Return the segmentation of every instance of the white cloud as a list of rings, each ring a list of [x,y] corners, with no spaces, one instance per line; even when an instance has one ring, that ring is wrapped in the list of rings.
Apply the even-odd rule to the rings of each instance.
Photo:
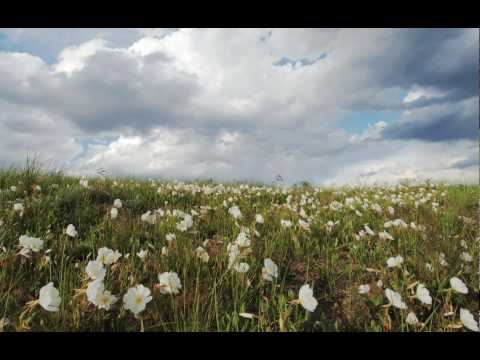
[[[40,149],[65,164],[69,171],[94,173],[100,166],[114,173],[133,172],[137,175],[180,177],[211,177],[221,179],[255,179],[270,181],[279,173],[289,181],[311,180],[344,182],[359,178],[363,181],[397,180],[405,176],[428,175],[452,179],[473,178],[471,168],[452,168],[452,164],[466,158],[447,144],[465,137],[472,114],[470,102],[470,82],[464,73],[470,69],[469,52],[476,47],[468,30],[451,30],[440,33],[447,39],[440,47],[437,41],[427,41],[441,35],[437,32],[394,29],[183,29],[176,31],[153,29],[135,29],[128,33],[90,30],[88,41],[77,42],[88,33],[71,35],[76,40],[59,51],[56,64],[50,65],[33,54],[0,52],[0,99],[7,110],[1,115],[0,158],[4,163],[21,160],[19,154]],[[397,124],[376,123],[358,134],[351,135],[339,127],[339,111],[374,110],[407,111]],[[448,137],[448,128],[430,135],[436,121],[447,113],[450,120],[461,114],[462,133]],[[327,56],[309,65],[274,65],[283,57],[299,64],[302,59],[315,59],[323,54]],[[462,49],[460,59],[451,50],[450,61],[438,62],[438,53],[442,54],[456,46]],[[419,45],[429,48],[415,58],[412,53]],[[14,142],[17,151],[8,150],[3,144]],[[28,32],[15,33],[19,41],[28,36]],[[34,132],[36,139],[27,144],[26,137]],[[422,152],[417,160],[411,161],[418,150]],[[45,36],[54,39],[53,33],[44,32]],[[448,72],[448,79],[442,78],[442,71]],[[98,140],[114,139],[101,145]],[[464,151],[473,151],[468,146],[462,145]]]
[[[426,99],[438,98],[442,97],[446,95],[446,93],[438,90],[432,87],[428,88],[425,88],[414,84],[403,100],[404,103],[407,103],[414,102],[422,98],[422,97]]]
[[[80,71],[85,65],[86,59],[94,54],[99,50],[105,47],[105,41],[101,39],[94,39],[77,46],[71,46],[66,48],[60,53],[58,57],[59,59],[58,63],[54,66],[55,72],[65,72],[69,74],[75,71]]]
[[[383,121],[379,121],[374,124],[375,125],[368,124],[368,127],[361,135],[355,134],[351,136],[351,140],[355,142],[360,141],[360,142],[364,142],[372,140],[378,140],[382,139],[382,134],[383,130],[389,125],[385,122]]]
[[[362,183],[396,183],[405,179],[414,180],[425,180],[429,178],[438,181],[447,181],[460,183],[478,181],[478,166],[472,166],[466,169],[451,168],[452,159],[461,159],[466,154],[470,154],[476,145],[473,141],[461,140],[450,143],[427,143],[414,140],[407,141],[384,141],[369,144],[378,155],[375,159],[360,153],[361,160],[338,172],[332,177],[326,180],[327,184]]]

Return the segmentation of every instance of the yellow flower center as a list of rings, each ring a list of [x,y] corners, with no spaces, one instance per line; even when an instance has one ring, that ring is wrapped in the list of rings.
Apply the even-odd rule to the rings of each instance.
[[[143,303],[143,297],[139,295],[138,294],[135,298],[135,302],[138,306],[139,305]]]

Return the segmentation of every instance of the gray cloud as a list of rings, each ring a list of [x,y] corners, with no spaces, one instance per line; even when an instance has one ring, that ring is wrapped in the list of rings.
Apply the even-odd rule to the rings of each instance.
[[[464,159],[456,161],[449,167],[452,169],[459,169],[461,170],[466,169],[470,167],[475,167],[478,169],[479,165],[479,161],[478,144],[475,144],[470,155],[466,154],[464,154],[468,156],[464,158]]]
[[[473,140],[478,138],[478,98],[470,98],[457,103],[450,103],[422,108],[414,110],[383,130],[383,136],[387,139],[420,139],[428,141],[447,141],[457,139],[469,139]]]
[[[433,102],[446,102],[457,101],[477,94],[478,29],[391,29],[387,30],[370,30],[352,31],[344,30],[335,38],[338,42],[328,56],[339,61],[334,71],[326,75],[336,96],[345,97],[345,107],[354,110],[401,110],[428,105]],[[444,98],[410,104],[404,103],[399,95],[413,86],[431,87],[446,93]],[[342,75],[340,67],[347,66],[351,71],[348,76]],[[343,95],[335,88],[348,89],[348,95]]]
[[[70,128],[65,120],[51,115],[43,111],[33,107],[13,105],[0,99],[0,107],[2,110],[0,113],[0,167],[8,167],[11,165],[23,165],[27,157],[35,157],[46,166],[52,167],[63,166],[81,152],[81,145],[75,140],[75,132]]]
[[[378,71],[383,84],[388,86],[393,85],[407,86],[413,83],[426,87],[432,86],[459,94],[465,98],[476,94],[476,81],[472,75],[476,73],[478,58],[478,29],[401,29],[394,32],[385,51],[385,57],[373,59],[371,66],[389,69],[384,71]]]

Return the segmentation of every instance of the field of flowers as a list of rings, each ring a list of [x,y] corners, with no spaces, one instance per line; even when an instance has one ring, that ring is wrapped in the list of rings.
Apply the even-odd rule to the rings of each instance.
[[[0,331],[478,331],[479,299],[479,279],[478,186],[431,184],[366,187],[318,188],[307,183],[289,188],[256,184],[221,184],[207,181],[187,183],[150,180],[90,178],[84,179],[65,176],[59,173],[48,174],[29,166],[24,171],[4,170],[0,172]]]

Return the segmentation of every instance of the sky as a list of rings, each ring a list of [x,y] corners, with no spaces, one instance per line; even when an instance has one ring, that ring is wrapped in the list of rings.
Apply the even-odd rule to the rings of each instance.
[[[0,29],[0,167],[24,165],[27,156],[37,158],[43,165],[74,175],[94,175],[103,168],[112,176],[132,176],[186,180],[211,178],[220,181],[259,181],[271,184],[278,174],[289,184],[306,181],[321,185],[397,183],[401,181],[430,179],[455,183],[479,183],[479,159],[478,136],[479,102],[478,95],[479,29],[113,29],[31,29]]]

